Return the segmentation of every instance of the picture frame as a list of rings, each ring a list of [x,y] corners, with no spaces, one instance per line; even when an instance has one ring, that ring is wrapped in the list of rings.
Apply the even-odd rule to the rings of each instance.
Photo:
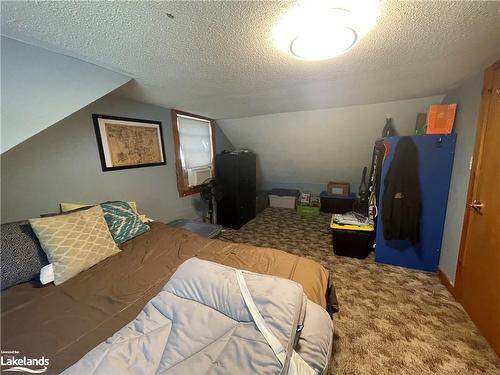
[[[350,192],[350,184],[348,183],[343,182],[339,182],[330,181],[327,185],[327,192],[338,195],[343,196],[349,196]]]
[[[300,201],[299,199],[300,204],[309,205],[311,200],[311,192],[307,191],[303,191],[305,192],[301,192],[300,197]]]
[[[92,114],[97,143],[100,157],[101,165],[103,171],[108,171],[165,165],[166,161],[163,140],[162,123],[159,121],[113,116],[98,114]]]

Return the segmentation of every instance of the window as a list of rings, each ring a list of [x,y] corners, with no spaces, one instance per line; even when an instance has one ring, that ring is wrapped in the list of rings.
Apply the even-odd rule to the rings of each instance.
[[[172,110],[172,122],[176,161],[177,183],[179,194],[182,197],[200,192],[202,184],[214,175],[214,154],[215,146],[214,141],[213,120],[176,110]]]

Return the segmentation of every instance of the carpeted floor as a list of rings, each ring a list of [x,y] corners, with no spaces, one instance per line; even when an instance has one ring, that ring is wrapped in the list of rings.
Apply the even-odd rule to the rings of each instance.
[[[280,249],[316,260],[329,269],[333,276],[340,305],[340,312],[334,317],[335,337],[333,357],[330,374],[419,374],[500,374],[500,360],[479,333],[462,308],[442,285],[435,274],[428,273],[374,263],[373,257],[363,260],[335,256],[332,251],[331,236],[328,228],[329,217],[325,215],[312,218],[301,218],[292,209],[268,208],[253,220],[237,231],[230,230],[223,235],[229,240]]]

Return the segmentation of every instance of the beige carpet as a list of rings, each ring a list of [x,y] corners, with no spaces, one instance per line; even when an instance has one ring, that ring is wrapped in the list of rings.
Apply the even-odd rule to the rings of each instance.
[[[330,374],[454,374],[500,374],[500,360],[479,333],[462,308],[441,284],[436,275],[428,273],[374,263],[373,257],[363,260],[335,256],[332,251],[331,236],[328,229],[329,217],[301,218],[291,209],[268,208],[254,220],[248,223],[238,231],[229,231],[224,235],[228,240],[281,249],[317,260],[331,271],[334,279],[341,310],[334,318],[335,330],[335,342]]]

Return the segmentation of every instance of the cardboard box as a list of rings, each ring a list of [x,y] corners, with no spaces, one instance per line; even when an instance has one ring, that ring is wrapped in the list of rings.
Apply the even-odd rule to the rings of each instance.
[[[446,105],[431,105],[429,111],[427,121],[427,129],[426,134],[449,134],[452,132],[456,111],[457,104],[450,104]]]

